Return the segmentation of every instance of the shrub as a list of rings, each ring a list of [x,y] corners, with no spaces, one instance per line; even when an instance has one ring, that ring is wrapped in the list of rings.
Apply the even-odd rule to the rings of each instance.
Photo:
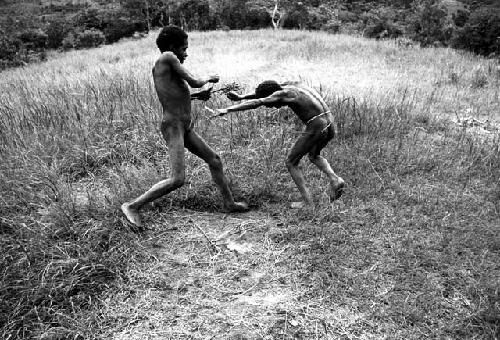
[[[27,49],[32,50],[36,50],[45,49],[47,46],[48,36],[45,32],[40,29],[28,29],[17,34],[17,37]]]
[[[338,11],[338,19],[343,22],[355,22],[359,20],[359,16],[355,13],[350,11],[345,10],[342,10]]]
[[[460,9],[453,13],[452,15],[453,23],[458,27],[463,27],[467,22],[469,18],[470,14],[470,13],[468,10]]]
[[[103,33],[96,29],[88,29],[78,32],[70,32],[63,40],[62,45],[64,49],[69,49],[73,48],[78,49],[90,48],[99,46],[105,43],[106,39]]]
[[[260,4],[253,4],[247,8],[245,16],[245,20],[248,27],[253,28],[260,28],[267,27],[271,26],[272,22],[271,14],[269,12],[266,7]]]
[[[104,27],[102,31],[105,38],[106,43],[110,44],[116,42],[120,39],[126,37],[132,37],[135,32],[141,32],[147,30],[146,23],[141,21],[132,21],[123,17],[121,17],[114,20],[107,22]]]
[[[329,20],[333,18],[333,12],[329,10],[325,5],[319,5],[321,6],[309,8],[308,11],[306,26],[307,29],[315,30],[319,30],[323,28],[329,21]]]
[[[104,34],[100,31],[96,29],[89,29],[82,32],[79,32],[76,36],[76,48],[85,48],[96,47],[102,45],[106,40]]]
[[[68,21],[63,18],[57,18],[48,22],[45,30],[47,35],[47,47],[55,49],[61,47],[64,37],[66,37],[72,25]]]
[[[340,31],[341,23],[340,21],[335,19],[331,19],[322,26],[321,29],[330,33],[339,33]]]
[[[106,13],[106,11],[100,11],[95,8],[90,8],[83,11],[80,11],[77,16],[75,22],[76,26],[81,27],[88,28],[86,29],[93,28],[102,30],[104,28],[103,17]]]
[[[75,35],[73,32],[69,32],[64,38],[61,43],[63,49],[65,50],[74,48],[76,44],[76,40]]]
[[[282,20],[282,27],[285,28],[292,29],[296,28],[301,29],[306,28],[309,13],[306,6],[301,2],[297,2],[284,16]]]
[[[179,18],[182,18],[182,24],[186,29],[195,30],[206,30],[210,28],[210,8],[209,4],[207,0],[189,0],[184,2],[179,6],[178,10],[178,14]]]
[[[89,29],[82,32],[77,33],[76,38],[76,48],[90,48],[99,46],[105,43],[106,39],[103,33],[96,29]]]
[[[363,35],[369,38],[397,38],[403,34],[403,30],[394,23],[394,21],[397,15],[394,11],[389,10],[386,8],[382,8],[384,9],[374,10],[369,12],[361,17],[364,26]]]
[[[230,1],[221,1],[217,10],[217,15],[219,19],[217,25],[221,27],[222,26],[227,26],[231,29],[242,29],[247,26],[245,22],[246,9],[247,3],[245,0],[234,0]]]
[[[9,36],[0,31],[0,60],[9,61],[14,61],[17,55],[21,48],[22,42],[17,38]]]
[[[452,35],[454,26],[453,22],[445,9],[438,0],[422,0],[414,2],[414,15],[411,21],[411,38],[416,41],[420,42],[421,46],[428,46],[440,43],[447,45]]]
[[[381,22],[374,23],[366,27],[364,31],[364,36],[366,37],[379,39],[386,38],[396,38],[402,35],[402,30],[393,24],[385,21],[379,21]]]
[[[484,55],[500,55],[500,9],[486,7],[471,13],[468,22],[461,28],[457,29],[452,40],[452,47],[469,50]]]

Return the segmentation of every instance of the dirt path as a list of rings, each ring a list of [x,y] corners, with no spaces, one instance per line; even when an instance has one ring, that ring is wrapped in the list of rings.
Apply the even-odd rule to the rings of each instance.
[[[321,299],[308,297],[307,290],[297,279],[301,270],[289,267],[290,247],[300,247],[300,244],[285,244],[276,241],[283,228],[279,221],[261,212],[232,215],[186,211],[177,211],[162,215],[160,222],[144,235],[143,245],[151,257],[145,261],[137,261],[137,267],[129,269],[130,282],[124,283],[121,290],[116,295],[105,298],[104,312],[118,325],[108,337],[115,339],[260,339],[293,338],[309,339],[322,338],[336,327],[337,331],[357,318],[347,310],[322,305]]]

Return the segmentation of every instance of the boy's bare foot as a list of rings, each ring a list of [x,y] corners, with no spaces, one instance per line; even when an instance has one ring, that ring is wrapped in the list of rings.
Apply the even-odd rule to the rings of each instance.
[[[342,196],[345,185],[345,183],[343,179],[339,177],[339,178],[336,184],[331,183],[331,187],[330,200],[333,201],[338,199]]]
[[[235,202],[231,205],[224,205],[224,211],[229,213],[238,212],[245,212],[249,210],[248,204],[244,202]]]
[[[141,221],[138,210],[131,208],[129,203],[124,203],[121,205],[121,209],[125,216],[127,217],[128,221],[138,227],[141,227]]]

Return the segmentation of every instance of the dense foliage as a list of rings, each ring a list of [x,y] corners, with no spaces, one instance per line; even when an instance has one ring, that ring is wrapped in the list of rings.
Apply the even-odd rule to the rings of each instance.
[[[334,33],[360,33],[369,38],[394,38],[405,36],[425,46],[450,46],[496,57],[499,53],[500,19],[500,8],[494,1],[442,0],[418,0],[352,1],[332,0],[326,1],[308,0],[299,2],[287,0],[118,0],[108,2],[95,0],[91,2],[74,3],[35,1],[24,1],[21,5],[11,1],[3,1],[0,5],[0,13],[4,19],[0,19],[0,43],[2,47],[0,67],[18,66],[30,61],[43,59],[45,49],[87,48],[115,42],[124,37],[132,37],[138,32],[146,32],[152,28],[172,24],[180,25],[187,30],[252,29],[271,27],[290,29],[325,30]]]

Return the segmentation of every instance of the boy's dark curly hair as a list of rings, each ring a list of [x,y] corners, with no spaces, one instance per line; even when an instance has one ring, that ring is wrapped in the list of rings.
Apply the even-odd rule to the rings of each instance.
[[[257,98],[264,98],[269,96],[275,92],[281,90],[282,90],[282,88],[276,81],[272,80],[266,80],[259,84],[255,90],[256,99]]]
[[[162,53],[166,51],[173,46],[174,47],[181,46],[188,37],[188,34],[181,28],[177,26],[173,25],[163,27],[156,40],[156,44]]]

